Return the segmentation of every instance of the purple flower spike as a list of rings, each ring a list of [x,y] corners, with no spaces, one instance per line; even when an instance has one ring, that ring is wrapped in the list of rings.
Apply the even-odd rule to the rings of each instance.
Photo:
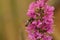
[[[31,3],[27,12],[27,16],[31,19],[29,19],[27,24],[26,25],[26,31],[28,32],[28,36],[29,40],[52,40],[53,39],[51,35],[53,32],[53,27],[52,26],[54,23],[53,17],[55,8],[53,6],[49,6],[47,3],[48,0],[36,0],[36,1]]]

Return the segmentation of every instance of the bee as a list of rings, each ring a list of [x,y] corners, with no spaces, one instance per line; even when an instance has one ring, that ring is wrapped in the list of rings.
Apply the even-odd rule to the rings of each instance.
[[[25,26],[27,26],[31,23],[33,23],[31,22],[35,19],[31,18],[30,19],[26,21]]]
[[[29,22],[28,20],[25,22],[25,26],[28,26]]]

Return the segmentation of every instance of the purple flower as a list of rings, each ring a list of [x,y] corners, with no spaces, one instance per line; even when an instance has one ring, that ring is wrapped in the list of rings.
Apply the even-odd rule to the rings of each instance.
[[[40,28],[42,24],[42,23],[39,19],[38,22],[37,27]]]
[[[36,32],[37,34],[37,39],[41,39],[42,38],[42,34],[38,32]]]
[[[37,25],[37,21],[36,20],[32,22],[33,25]]]
[[[31,18],[36,18],[35,11],[34,12],[35,6],[35,2],[32,2],[29,7],[27,14],[27,16],[29,16]]]
[[[51,34],[52,32],[53,34],[53,28],[51,28],[47,30],[47,33]]]
[[[32,40],[36,40],[36,38],[34,36],[36,35],[32,34],[29,33],[28,36],[29,39]]]
[[[44,2],[40,0],[38,1],[37,2],[37,6],[39,7],[43,7],[44,6]]]
[[[27,16],[31,19],[31,21],[30,20],[28,26],[26,27],[26,30],[28,33],[29,40],[52,40],[52,36],[50,36],[53,33],[53,27],[52,26],[54,24],[53,15],[54,15],[54,10],[56,9],[53,6],[50,6],[47,3],[48,0],[38,0],[34,2],[31,3],[27,12]],[[32,19],[34,19],[33,21]],[[32,19],[31,18],[32,18]]]
[[[44,35],[42,39],[43,40],[52,40],[52,37],[48,35]]]

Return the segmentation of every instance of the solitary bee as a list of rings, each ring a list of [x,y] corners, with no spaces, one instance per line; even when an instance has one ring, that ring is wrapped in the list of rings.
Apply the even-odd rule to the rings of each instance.
[[[27,26],[31,23],[33,23],[31,22],[35,19],[31,18],[30,19],[26,21],[25,26]]]

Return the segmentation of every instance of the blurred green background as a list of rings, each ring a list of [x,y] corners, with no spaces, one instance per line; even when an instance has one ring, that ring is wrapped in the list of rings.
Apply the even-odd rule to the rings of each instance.
[[[27,19],[26,13],[28,9],[29,4],[33,1],[35,0],[0,0],[0,40],[28,40],[27,37],[27,33],[25,31],[25,22],[28,18]],[[49,0],[48,3],[50,5],[51,5],[55,6],[56,10],[55,8],[55,16],[54,14],[55,18],[54,21],[55,19],[55,25],[57,26],[54,26],[54,33],[53,34],[54,40],[60,40],[60,8],[59,4],[60,6],[60,1],[58,0]]]

